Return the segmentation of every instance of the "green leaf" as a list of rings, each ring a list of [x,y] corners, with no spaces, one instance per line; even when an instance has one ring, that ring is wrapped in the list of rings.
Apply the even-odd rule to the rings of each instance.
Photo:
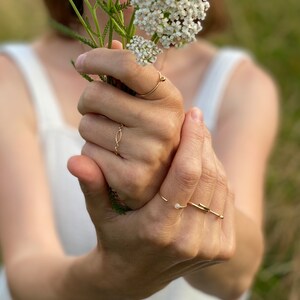
[[[98,46],[94,44],[94,42],[93,41],[88,39],[74,31],[68,27],[52,19],[50,19],[49,24],[50,22],[50,26],[64,35],[79,41],[84,44],[92,48],[97,48]]]
[[[75,66],[75,64],[74,60],[71,60],[71,63],[77,72],[85,79],[90,82],[91,82],[95,81],[88,75],[87,74],[78,72]]]

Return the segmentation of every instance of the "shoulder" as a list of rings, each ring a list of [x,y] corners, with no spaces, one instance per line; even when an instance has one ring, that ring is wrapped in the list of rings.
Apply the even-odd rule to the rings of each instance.
[[[0,118],[2,121],[6,120],[7,122],[12,123],[16,121],[20,121],[25,122],[29,125],[34,127],[34,113],[32,105],[30,99],[30,95],[23,77],[20,71],[14,62],[6,55],[0,53],[0,105],[2,109],[0,111]]]
[[[278,88],[276,82],[269,73],[251,59],[244,59],[239,65],[235,71],[227,87],[221,107],[219,119],[219,126],[232,120],[257,129],[269,136],[272,141],[274,135],[277,130],[279,109],[279,103]]]

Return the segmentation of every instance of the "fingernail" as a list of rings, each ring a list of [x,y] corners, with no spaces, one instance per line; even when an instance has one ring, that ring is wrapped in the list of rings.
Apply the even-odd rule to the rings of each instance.
[[[194,107],[191,111],[191,116],[193,120],[197,122],[201,122],[203,121],[203,117],[202,113],[199,109],[195,107],[195,109]]]
[[[82,69],[84,60],[85,60],[86,56],[86,54],[82,54],[79,56],[78,57],[75,63],[76,69],[80,71]]]

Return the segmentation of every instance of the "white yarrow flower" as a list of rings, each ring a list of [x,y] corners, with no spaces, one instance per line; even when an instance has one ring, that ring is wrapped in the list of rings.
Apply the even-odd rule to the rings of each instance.
[[[141,65],[145,66],[146,65],[150,63],[154,63],[156,61],[157,57],[162,51],[153,41],[142,38],[144,37],[138,36],[133,36],[133,37],[130,41],[126,46],[126,49],[130,50],[135,54],[137,62]]]
[[[143,30],[150,36],[156,35],[164,48],[168,48],[171,46],[179,47],[185,44],[196,40],[196,36],[202,29],[201,21],[205,19],[209,4],[206,0],[131,0],[132,5],[134,6],[136,10],[134,23],[142,30]]]

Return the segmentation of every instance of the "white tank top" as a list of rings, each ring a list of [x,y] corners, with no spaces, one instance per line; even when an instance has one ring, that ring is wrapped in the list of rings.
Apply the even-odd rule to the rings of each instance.
[[[96,245],[95,231],[85,207],[85,202],[76,178],[69,173],[66,167],[68,159],[73,155],[80,154],[84,142],[76,129],[69,126],[62,117],[62,112],[46,72],[33,49],[29,45],[21,44],[0,45],[0,52],[9,56],[20,70],[27,85],[36,113],[41,147],[45,158],[49,183],[51,188],[56,228],[62,244],[67,254],[78,255],[88,252]],[[212,132],[215,128],[219,109],[226,86],[238,64],[243,60],[248,58],[248,53],[235,49],[225,48],[220,50],[209,67],[196,98],[195,105],[200,107],[203,112],[205,123]],[[179,278],[162,290],[146,299],[157,300],[211,300],[216,298],[204,294],[190,286],[183,278]],[[0,300],[11,300],[8,289],[4,269],[0,272]]]

